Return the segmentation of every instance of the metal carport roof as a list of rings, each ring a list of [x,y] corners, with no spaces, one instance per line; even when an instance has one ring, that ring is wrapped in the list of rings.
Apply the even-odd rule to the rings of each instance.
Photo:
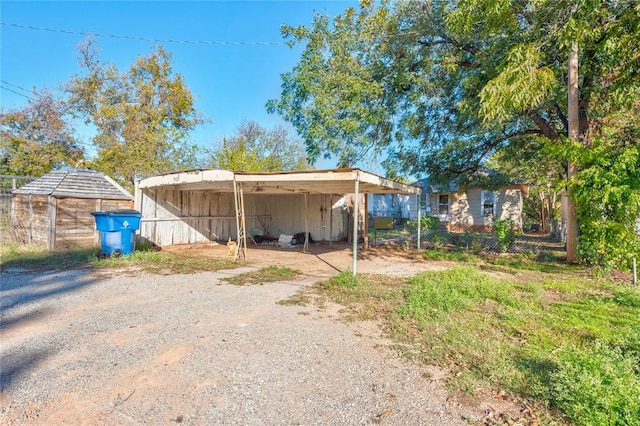
[[[282,193],[339,194],[354,193],[355,182],[359,183],[360,192],[381,194],[388,193],[411,194],[420,194],[421,188],[393,181],[356,168],[343,168],[341,169],[318,170],[291,172],[277,172],[259,173],[239,172],[211,169],[183,171],[156,176],[141,180],[137,185],[141,188],[149,188],[161,186],[174,186],[182,190],[199,190],[208,189],[223,192],[234,192],[234,182],[241,183],[245,192]]]

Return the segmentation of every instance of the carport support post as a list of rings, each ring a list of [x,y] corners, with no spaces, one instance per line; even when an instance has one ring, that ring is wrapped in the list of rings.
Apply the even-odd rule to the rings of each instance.
[[[306,192],[304,195],[304,210],[305,232],[305,240],[303,248],[303,252],[306,253],[308,252],[308,245],[309,237],[308,222],[309,210],[308,199],[308,195]]]
[[[420,197],[420,193],[418,193],[417,196],[417,220],[418,224],[417,231],[417,252],[419,255],[421,248],[421,212]]]
[[[330,247],[332,246],[332,242],[333,222],[333,194],[331,194],[330,199],[330,206],[329,210],[330,214],[330,222],[329,229],[330,227],[329,234],[329,239]]]
[[[352,269],[354,278],[357,273],[357,253],[358,233],[359,211],[359,180],[356,174],[355,187],[354,201],[353,226],[353,262]]]
[[[236,217],[236,228],[237,232],[236,239],[236,246],[234,256],[234,262],[238,259],[241,253],[243,255],[243,259],[246,260],[246,232],[245,223],[244,202],[242,186],[237,183],[234,175],[234,181],[233,185],[234,191],[234,198]]]

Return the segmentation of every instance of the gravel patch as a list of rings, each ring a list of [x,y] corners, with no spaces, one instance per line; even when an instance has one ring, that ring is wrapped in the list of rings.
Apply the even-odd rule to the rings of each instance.
[[[0,327],[2,334],[0,416],[1,424],[100,424],[109,425],[166,424],[313,424],[466,425],[468,418],[479,418],[477,408],[461,405],[447,393],[438,373],[403,361],[374,333],[357,332],[355,325],[335,320],[337,309],[322,310],[316,306],[296,306],[276,304],[312,284],[313,278],[254,286],[232,286],[219,280],[223,277],[245,272],[251,267],[222,272],[164,276],[147,274],[103,276],[88,270],[34,274],[3,273],[0,282]]]

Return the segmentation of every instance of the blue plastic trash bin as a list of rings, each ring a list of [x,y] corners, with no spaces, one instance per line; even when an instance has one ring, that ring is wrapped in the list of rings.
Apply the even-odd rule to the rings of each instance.
[[[133,252],[135,245],[135,231],[139,229],[140,224],[141,214],[135,210],[124,209],[104,212],[92,212],[96,222],[96,229],[100,232],[101,238],[101,249],[98,257],[105,257],[112,256],[116,257],[129,255]]]

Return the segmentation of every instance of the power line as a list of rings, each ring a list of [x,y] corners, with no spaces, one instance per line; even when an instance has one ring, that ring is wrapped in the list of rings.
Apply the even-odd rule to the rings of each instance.
[[[106,38],[123,39],[168,44],[168,43],[177,44],[189,44],[212,45],[287,45],[290,43],[283,41],[224,41],[202,40],[190,40],[168,39],[159,39],[144,37],[124,35],[107,34],[92,32],[74,31],[26,25],[6,22],[0,22],[1,25],[9,26],[24,29],[53,32],[74,35],[80,35]]]
[[[33,90],[26,89],[23,87],[9,82],[5,80],[0,80],[0,82],[5,84],[19,89],[29,93],[33,93]]]
[[[33,98],[24,94],[13,90],[9,88],[2,85],[0,85],[0,89],[1,88],[8,91],[18,95],[26,98],[32,101],[36,102],[37,101]],[[5,83],[5,84],[9,84],[7,83]],[[3,82],[4,84],[4,80]]]

